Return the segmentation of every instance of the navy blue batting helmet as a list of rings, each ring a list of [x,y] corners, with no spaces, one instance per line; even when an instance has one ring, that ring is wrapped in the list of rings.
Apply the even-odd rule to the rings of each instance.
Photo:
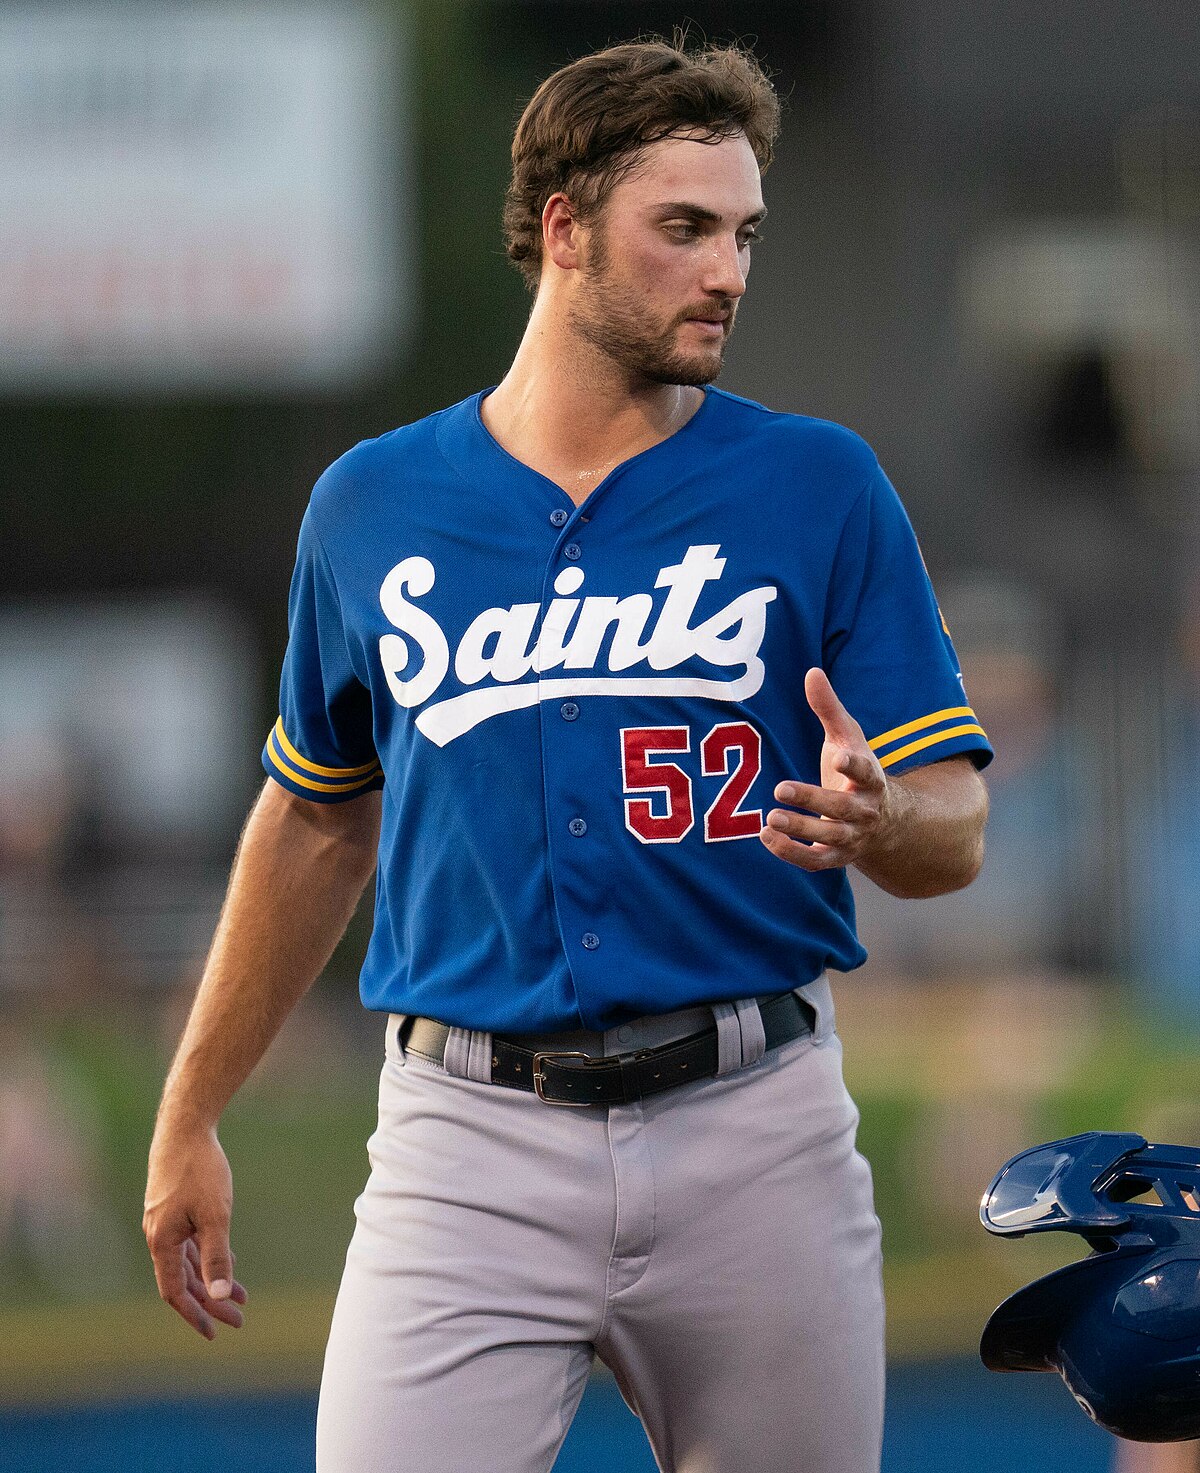
[[[980,1217],[988,1231],[1007,1238],[1048,1231],[1075,1231],[1091,1246],[1091,1254],[1028,1285],[1002,1303],[987,1322],[979,1348],[984,1364],[996,1371],[1057,1371],[1087,1414],[1113,1434],[1135,1441],[1162,1442],[1200,1438],[1200,1149],[1150,1143],[1133,1133],[1091,1132],[1033,1148],[1014,1157],[999,1171],[982,1199]]]

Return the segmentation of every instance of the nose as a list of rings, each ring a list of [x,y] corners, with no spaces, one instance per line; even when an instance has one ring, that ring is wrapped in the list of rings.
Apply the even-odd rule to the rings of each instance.
[[[746,291],[746,277],[736,236],[730,233],[713,239],[711,253],[707,256],[705,272],[702,281],[703,290],[711,294],[737,299]]]

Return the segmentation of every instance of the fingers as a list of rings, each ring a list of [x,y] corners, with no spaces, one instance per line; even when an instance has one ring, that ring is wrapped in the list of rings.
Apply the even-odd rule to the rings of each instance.
[[[147,1227],[146,1236],[152,1259],[156,1282],[161,1298],[174,1308],[182,1303],[186,1295],[186,1258],[178,1234],[166,1233]]]
[[[199,1279],[200,1261],[200,1253],[194,1237],[189,1237],[185,1243],[185,1252],[188,1263]],[[247,1301],[247,1292],[242,1284],[234,1279],[230,1298],[241,1305]],[[231,1251],[230,1258],[232,1263],[236,1264],[237,1255]]]
[[[240,1328],[244,1322],[244,1317],[239,1306],[247,1302],[244,1287],[234,1282],[228,1299],[214,1300],[208,1293],[198,1271],[198,1252],[190,1239],[185,1267],[187,1291],[201,1308],[207,1310],[212,1318],[233,1328]]]
[[[194,1291],[197,1282],[195,1268],[189,1261],[184,1242],[176,1237],[173,1243],[166,1236],[147,1233],[160,1297],[203,1337],[211,1341],[216,1336],[216,1324],[206,1307],[207,1296],[199,1298]]]
[[[838,757],[835,764],[838,771],[846,777],[860,789],[877,789],[883,787],[885,779],[878,760],[868,752],[845,751]]]
[[[836,742],[856,745],[864,744],[864,737],[860,726],[843,705],[824,671],[817,667],[812,667],[805,676],[805,695],[810,707],[821,722],[827,737]]]
[[[248,1297],[245,1288],[232,1277],[233,1256],[225,1243],[224,1249],[210,1254],[210,1260],[219,1275],[222,1264],[226,1265],[224,1294],[214,1294],[215,1283],[205,1284],[204,1254],[191,1232],[181,1238],[179,1225],[172,1228],[151,1224],[146,1231],[160,1297],[196,1331],[211,1342],[216,1336],[218,1322],[239,1329],[245,1321],[241,1309]],[[226,1241],[218,1235],[218,1243]]]
[[[190,1237],[184,1246],[189,1269],[193,1277],[208,1297],[208,1292],[204,1287],[200,1269],[200,1252],[194,1237]],[[227,1301],[214,1300],[214,1306],[231,1303],[239,1306],[247,1304],[248,1295],[244,1286],[234,1278]],[[236,1254],[230,1252],[231,1263],[236,1264]]]
[[[769,822],[760,832],[759,837],[764,846],[777,857],[802,869],[812,872],[845,867],[853,857],[842,846],[799,841],[790,837]]]
[[[223,1301],[231,1296],[233,1281],[233,1267],[227,1232],[221,1224],[197,1224],[197,1234],[201,1274],[210,1298],[215,1301]]]
[[[796,841],[827,846],[850,847],[859,831],[854,826],[834,820],[806,814],[794,813],[776,808],[767,814],[765,826]]]
[[[851,791],[827,789],[817,785],[791,781],[778,783],[774,791],[775,799],[792,807],[846,822],[859,822],[867,820],[876,809],[871,800]]]
[[[873,758],[864,757],[861,768],[854,753],[845,753],[841,762],[848,775],[862,772],[864,780],[855,782],[854,790],[838,790],[792,781],[780,782],[773,791],[778,801],[792,806],[772,809],[760,834],[761,841],[776,856],[809,871],[844,867],[857,859],[880,821],[881,806],[878,794],[865,779],[875,775]]]

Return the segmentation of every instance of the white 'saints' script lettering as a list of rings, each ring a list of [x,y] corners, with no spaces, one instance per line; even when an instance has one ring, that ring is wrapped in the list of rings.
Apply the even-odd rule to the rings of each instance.
[[[390,570],[380,589],[380,606],[395,631],[380,638],[379,651],[389,691],[402,708],[423,707],[414,724],[429,739],[441,747],[495,715],[570,696],[689,695],[724,700],[744,699],[759,691],[765,674],[759,654],[765,633],[766,607],[778,594],[773,584],[749,590],[697,625],[690,623],[706,583],[719,581],[726,566],[718,545],[690,546],[680,562],[660,569],[654,587],[668,590],[656,616],[651,593],[575,597],[585,580],[581,568],[563,569],[553,582],[556,596],[543,613],[537,602],[485,609],[469,624],[453,654],[441,625],[415,601],[429,594],[437,579],[434,565],[422,555],[406,558]],[[670,672],[697,658],[712,666],[742,672],[728,679],[664,674],[651,676],[619,674],[643,662],[654,672]],[[472,690],[432,702],[452,666],[458,681]],[[415,656],[420,660],[414,673],[403,678]],[[611,629],[606,658],[601,657]]]

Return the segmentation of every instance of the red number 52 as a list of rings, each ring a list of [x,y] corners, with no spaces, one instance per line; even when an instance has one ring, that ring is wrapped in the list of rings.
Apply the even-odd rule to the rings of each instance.
[[[691,751],[688,727],[622,728],[622,769],[625,794],[653,793],[655,797],[625,796],[625,826],[644,844],[679,842],[694,826],[692,780],[682,767],[663,756]],[[763,823],[761,809],[742,810],[740,806],[761,770],[761,736],[747,721],[717,724],[700,742],[701,775],[727,777],[703,816],[705,842],[716,842],[758,835]],[[735,749],[740,755],[731,771],[730,758]]]

